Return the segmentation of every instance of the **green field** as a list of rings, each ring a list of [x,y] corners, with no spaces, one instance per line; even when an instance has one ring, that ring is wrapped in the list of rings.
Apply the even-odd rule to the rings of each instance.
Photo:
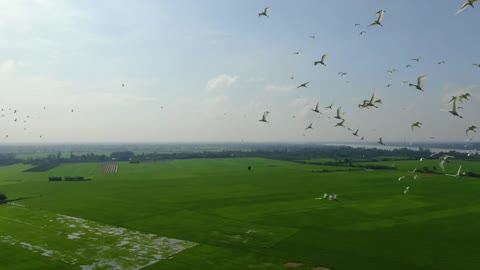
[[[398,171],[366,171],[315,173],[311,171],[346,169],[341,167],[313,165],[263,159],[213,159],[179,160],[136,164],[120,163],[118,174],[99,174],[99,163],[64,164],[46,172],[23,172],[29,165],[0,166],[0,191],[12,199],[21,199],[0,207],[0,269],[139,269],[210,269],[214,270],[277,269],[356,269],[480,269],[480,232],[480,179],[466,177],[456,178],[439,175],[420,174],[417,181],[405,171],[426,165],[417,165],[417,161],[395,161]],[[454,174],[460,164],[470,171],[480,172],[480,163],[453,160],[445,166]],[[94,180],[86,182],[48,182],[48,176],[84,176]],[[325,193],[338,194],[338,201],[314,199]],[[424,161],[429,166],[438,165],[438,160]],[[391,161],[371,164],[392,165]],[[400,182],[396,179],[403,175],[408,176]],[[411,192],[403,194],[408,185]],[[246,169],[251,164],[252,172]]]

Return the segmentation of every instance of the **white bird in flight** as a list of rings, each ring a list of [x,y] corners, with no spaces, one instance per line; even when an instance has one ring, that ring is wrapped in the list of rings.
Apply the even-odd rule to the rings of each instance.
[[[463,100],[467,100],[468,101],[470,99],[471,95],[470,93],[464,93],[466,94],[462,94],[458,96],[458,100],[462,103],[463,103]]]
[[[415,127],[420,128],[421,128],[422,123],[417,121],[418,122],[416,122],[411,125],[411,129],[413,133]]]
[[[397,71],[398,71],[398,70],[394,68],[392,69],[387,70],[388,73],[392,74]]]
[[[445,155],[441,157],[440,156],[440,160],[439,165],[442,170],[443,171],[445,172],[444,164],[447,159],[449,158],[453,158],[453,156]]]
[[[306,129],[305,127],[305,130],[312,129],[313,131],[313,126],[312,128],[313,124],[312,122]]]
[[[450,113],[454,116],[461,118],[464,118],[460,115],[459,115],[457,111],[456,100],[454,100],[453,103],[453,107],[451,111],[448,112]]]
[[[297,89],[300,88],[308,88],[308,86],[307,86],[310,82],[311,81],[307,82],[306,82],[298,86]]]
[[[382,23],[383,21],[385,10],[380,10],[375,14],[378,14],[378,16],[377,20],[370,24],[369,27],[373,26],[378,25],[383,27]]]
[[[341,122],[336,124],[335,127],[339,126],[340,127],[344,127],[344,125],[343,125],[345,121],[345,119],[341,119],[343,120]]]
[[[259,17],[264,16],[268,18],[269,18],[269,17],[267,13],[269,9],[269,7],[266,7],[263,12],[259,13],[258,16]]]
[[[424,91],[423,88],[423,82],[426,77],[427,76],[423,75],[417,78],[417,84],[415,84],[409,83],[410,88],[411,87],[415,87],[417,90]]]
[[[468,136],[468,132],[472,132],[476,133],[476,131],[477,127],[475,126],[471,126],[469,127],[468,127],[466,131],[466,135]]]
[[[402,176],[398,178],[398,181],[400,181],[406,177],[404,176]]]
[[[314,109],[311,109],[313,112],[320,113],[319,108],[319,103],[318,101]]]
[[[324,62],[328,56],[328,54],[324,54],[324,56],[323,54],[320,61],[315,61],[314,64],[315,66],[319,64],[326,66],[325,62]]]
[[[408,185],[404,191],[404,194],[408,193],[410,188]]]
[[[459,178],[460,176],[462,166],[461,164],[456,174],[455,175],[449,174],[445,174],[446,176],[450,176],[454,177]]]
[[[341,120],[343,119],[341,116],[341,108],[340,106],[337,110],[337,115],[333,118]]]
[[[267,110],[265,113],[264,111],[262,118],[258,121],[262,122],[269,123],[266,118],[268,114]]]
[[[380,137],[378,142],[377,143],[385,146],[385,144],[383,142],[383,137]]]
[[[380,103],[378,104],[382,104],[382,100],[381,99],[377,99],[376,92],[375,90],[374,93],[372,95],[370,100],[369,100],[367,105],[370,106],[374,106],[372,107],[379,108],[374,104]]]
[[[466,10],[469,6],[473,8],[474,8],[474,3],[475,3],[479,0],[467,0],[460,8],[456,13],[457,14],[458,14]]]

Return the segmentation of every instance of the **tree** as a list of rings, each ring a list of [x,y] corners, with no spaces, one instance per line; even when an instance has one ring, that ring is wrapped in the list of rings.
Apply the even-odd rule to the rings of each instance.
[[[0,194],[0,203],[2,203],[6,202],[7,198],[7,196],[5,194],[1,193]]]

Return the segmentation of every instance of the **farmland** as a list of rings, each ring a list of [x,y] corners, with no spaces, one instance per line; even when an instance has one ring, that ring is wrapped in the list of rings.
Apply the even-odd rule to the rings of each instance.
[[[135,164],[118,162],[118,173],[101,173],[104,163],[62,164],[47,171],[23,172],[34,166],[18,164],[0,167],[0,192],[7,194],[10,200],[21,199],[0,207],[0,261],[4,269],[112,269],[116,266],[125,269],[301,269],[426,269],[477,269],[480,265],[478,241],[480,236],[477,231],[480,226],[480,179],[467,177],[456,178],[432,174],[419,174],[419,179],[414,181],[407,171],[425,166],[438,166],[438,160],[403,160],[361,163],[391,166],[394,161],[398,170],[346,171],[348,167],[326,166],[257,158],[239,158],[235,159],[206,159],[174,160]],[[471,172],[480,172],[480,162],[452,160],[444,166],[449,173],[455,173],[460,163]],[[85,182],[48,182],[48,176],[68,176],[83,175],[94,180]],[[314,200],[325,193],[336,193],[339,201]],[[411,188],[409,194],[402,193],[407,185]],[[401,176],[407,176],[402,182],[396,179]]]

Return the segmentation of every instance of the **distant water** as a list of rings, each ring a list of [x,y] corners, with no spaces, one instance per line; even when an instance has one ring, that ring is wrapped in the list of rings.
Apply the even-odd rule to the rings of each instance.
[[[326,145],[335,146],[347,146],[355,148],[366,148],[371,149],[375,148],[383,150],[392,150],[401,149],[405,148],[410,150],[417,151],[419,150],[419,147],[397,146],[388,146],[369,144],[328,144]],[[429,150],[434,153],[447,152],[451,151],[455,151],[459,153],[478,153],[478,151],[474,150],[453,149],[443,148],[434,148],[422,147]]]

